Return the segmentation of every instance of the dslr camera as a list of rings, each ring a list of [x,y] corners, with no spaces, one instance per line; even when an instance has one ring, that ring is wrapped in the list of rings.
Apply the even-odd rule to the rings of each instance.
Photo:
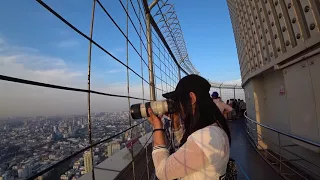
[[[139,119],[147,117],[149,117],[148,108],[151,108],[154,114],[157,115],[162,115],[167,113],[172,114],[178,111],[178,102],[171,99],[166,99],[168,100],[156,101],[138,104],[135,104],[131,105],[130,109],[130,113],[133,119]]]

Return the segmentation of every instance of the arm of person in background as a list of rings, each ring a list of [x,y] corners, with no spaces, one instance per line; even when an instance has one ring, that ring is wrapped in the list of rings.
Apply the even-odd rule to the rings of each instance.
[[[223,114],[226,114],[232,111],[234,109],[232,107],[224,103],[223,103],[224,105],[224,109]]]

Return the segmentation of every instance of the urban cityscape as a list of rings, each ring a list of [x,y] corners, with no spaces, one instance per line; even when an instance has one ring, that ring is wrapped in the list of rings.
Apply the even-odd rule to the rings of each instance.
[[[20,180],[29,178],[33,175],[55,164],[76,152],[81,150],[89,146],[89,142],[87,114],[82,115],[45,117],[36,117],[10,118],[0,121],[0,180]],[[79,178],[85,174],[92,171],[92,160],[95,165],[100,163],[127,145],[131,141],[140,137],[150,130],[150,126],[146,126],[146,123],[142,123],[131,130],[118,136],[110,141],[99,144],[92,149],[93,153],[93,161],[90,151],[86,151],[62,164],[52,170],[37,178],[38,179],[60,179],[65,180],[70,179],[74,180]],[[102,112],[91,114],[92,138],[93,143],[99,142],[125,130],[130,127],[129,120],[129,112]],[[142,121],[141,120],[132,122],[132,126]]]

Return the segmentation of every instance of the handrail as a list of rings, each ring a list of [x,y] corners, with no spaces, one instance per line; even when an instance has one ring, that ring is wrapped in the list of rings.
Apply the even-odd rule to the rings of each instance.
[[[253,120],[246,115],[247,113],[247,111],[245,111],[244,115],[246,119],[265,128],[278,133],[294,139],[308,144],[311,145],[318,147],[320,147],[320,143],[315,142],[302,138],[301,137],[290,134],[276,129],[265,125],[257,122],[254,120]]]
[[[112,136],[98,142],[94,143],[93,144],[82,149],[76,152],[62,160],[51,166],[45,169],[30,177],[26,180],[33,180],[38,177],[42,175],[55,168],[61,164],[68,161],[69,160],[78,155],[81,153],[85,152],[87,150],[100,144],[108,141],[120,135],[137,126],[147,121],[145,120],[141,121],[143,122],[138,123],[135,125],[131,126],[128,128]],[[138,155],[140,153],[139,151]]]
[[[246,130],[248,139],[250,143],[261,157],[277,172],[279,173],[279,175],[285,179],[291,179],[292,175],[296,175],[304,179],[309,179],[315,177],[320,178],[319,168],[320,170],[320,165],[316,163],[311,160],[306,158],[287,148],[285,148],[293,145],[283,145],[281,142],[281,134],[285,137],[291,138],[291,140],[295,140],[304,143],[308,144],[314,147],[320,147],[319,143],[308,140],[279,130],[257,122],[247,116],[247,111],[245,111],[244,116],[246,119]],[[277,134],[277,141],[275,142],[268,137],[264,137],[260,131],[259,133],[257,128],[251,126],[258,125],[273,132]],[[259,141],[266,141],[277,147],[279,149],[270,149],[263,146]],[[283,152],[292,154],[289,156],[284,156]],[[296,161],[303,161],[308,164],[302,164]],[[278,163],[274,162],[268,158],[275,159]],[[261,151],[262,150],[266,153],[262,153]],[[288,174],[288,171],[293,172]],[[295,156],[294,158],[290,156]],[[317,170],[313,169],[316,168]]]

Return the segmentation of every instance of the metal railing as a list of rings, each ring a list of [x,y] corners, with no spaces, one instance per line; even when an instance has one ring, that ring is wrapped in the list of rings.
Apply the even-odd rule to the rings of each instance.
[[[305,157],[305,154],[301,154],[301,150],[310,154],[314,153],[313,152],[302,147],[298,144],[303,144],[308,145],[314,148],[320,148],[320,144],[279,130],[265,125],[258,122],[252,119],[247,116],[247,112],[245,112],[247,136],[251,144],[257,151],[266,162],[285,179],[320,179],[320,166],[319,161],[316,163],[312,157]],[[312,154],[317,156],[317,153]]]

